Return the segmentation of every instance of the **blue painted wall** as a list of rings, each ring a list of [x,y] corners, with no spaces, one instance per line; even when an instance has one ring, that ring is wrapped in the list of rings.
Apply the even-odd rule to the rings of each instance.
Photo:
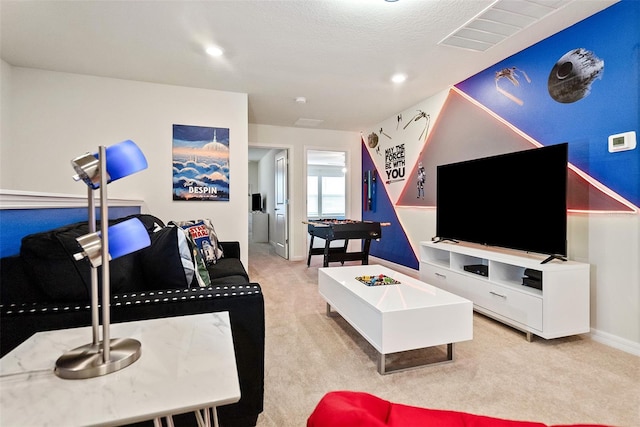
[[[372,240],[370,248],[370,254],[383,259],[402,265],[417,269],[419,265],[406,234],[395,212],[395,209],[384,188],[384,179],[378,176],[376,182],[372,185],[375,186],[371,209],[363,210],[362,215],[362,220],[369,221],[389,222],[390,226],[385,226],[381,228],[382,238],[379,240]],[[364,143],[362,143],[362,155],[363,171],[375,170],[375,166]],[[363,184],[363,189],[362,200],[366,203],[368,197]]]
[[[25,236],[31,234],[49,230],[65,225],[83,221],[87,221],[87,208],[52,208],[50,209],[12,209],[0,210],[0,257],[10,256],[18,254],[20,250],[21,239]],[[114,219],[123,217],[128,215],[140,213],[140,207],[109,207],[109,218]],[[98,209],[96,218],[100,217]]]
[[[586,173],[636,205],[640,205],[640,147],[630,151],[610,153],[608,149],[608,135],[640,130],[640,2],[627,0],[619,3],[511,57],[456,85],[460,89],[544,145],[569,142],[569,161]],[[562,103],[553,98],[549,89],[549,80],[555,80],[556,86],[578,81],[581,65],[585,71],[597,71],[593,63],[596,59],[603,62],[599,73],[593,77],[587,95],[574,102]],[[564,55],[577,49],[584,49],[573,56],[573,63],[565,59],[564,79],[557,79],[558,70],[553,68]],[[517,86],[505,78],[496,79],[496,73],[515,67]],[[522,101],[519,105],[497,90],[496,83],[502,90]]]

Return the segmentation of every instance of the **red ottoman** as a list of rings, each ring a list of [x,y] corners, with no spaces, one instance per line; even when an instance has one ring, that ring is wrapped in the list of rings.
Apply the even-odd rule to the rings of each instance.
[[[326,394],[320,401],[307,421],[307,427],[374,427],[381,426],[404,427],[432,426],[445,427],[547,427],[546,424],[534,422],[508,420],[454,411],[429,409],[393,403],[367,393],[348,391],[334,391]],[[595,427],[594,425],[576,424],[573,427]]]

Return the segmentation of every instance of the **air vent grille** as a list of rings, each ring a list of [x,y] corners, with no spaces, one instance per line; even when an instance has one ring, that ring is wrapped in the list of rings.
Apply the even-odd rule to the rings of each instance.
[[[484,51],[501,42],[510,36],[535,23],[564,6],[573,0],[521,0],[517,1],[511,0],[498,0],[467,23],[453,32],[438,43],[439,45],[456,47],[476,51]]]

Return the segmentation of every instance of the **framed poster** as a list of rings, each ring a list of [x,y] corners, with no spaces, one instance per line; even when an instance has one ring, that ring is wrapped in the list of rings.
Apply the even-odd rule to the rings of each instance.
[[[174,124],[172,153],[173,161],[173,200],[196,201],[229,201],[229,128],[222,128],[182,125]]]

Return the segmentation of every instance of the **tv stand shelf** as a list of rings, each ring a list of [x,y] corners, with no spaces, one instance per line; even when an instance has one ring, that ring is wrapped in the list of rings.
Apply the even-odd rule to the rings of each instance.
[[[422,241],[420,245],[420,277],[423,281],[468,299],[474,303],[474,310],[525,332],[528,340],[534,335],[549,339],[590,332],[589,308],[589,264],[557,260],[541,265],[546,256],[507,249],[463,242],[453,243]],[[541,276],[541,289],[522,285],[526,269],[536,270]],[[464,266],[486,265],[488,272],[486,276],[465,270]]]

